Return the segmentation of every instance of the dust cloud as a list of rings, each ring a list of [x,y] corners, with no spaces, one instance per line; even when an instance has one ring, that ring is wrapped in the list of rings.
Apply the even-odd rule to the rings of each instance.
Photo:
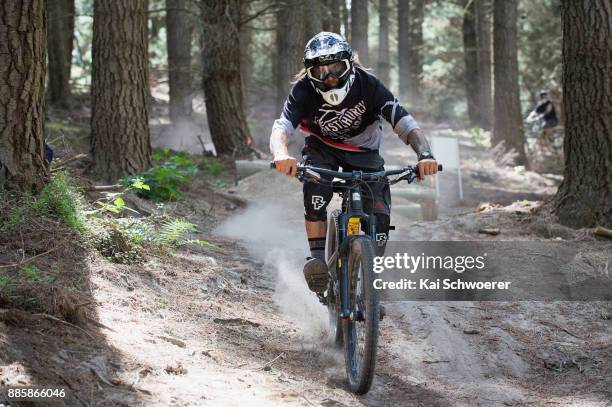
[[[185,121],[175,124],[153,124],[150,129],[151,133],[151,143],[154,148],[169,148],[175,151],[182,151],[191,154],[201,154],[204,150],[216,156],[215,148],[208,128],[203,122],[189,121]]]
[[[294,222],[287,220],[287,208],[277,204],[251,204],[246,211],[229,219],[220,225],[217,231],[220,235],[240,241],[254,258],[264,262],[264,269],[274,273],[275,289],[273,299],[283,314],[295,323],[296,328],[300,330],[306,342],[316,343],[327,336],[328,324],[327,310],[307,287],[302,272],[302,268],[308,253],[308,246],[303,227],[303,216],[296,217]]]

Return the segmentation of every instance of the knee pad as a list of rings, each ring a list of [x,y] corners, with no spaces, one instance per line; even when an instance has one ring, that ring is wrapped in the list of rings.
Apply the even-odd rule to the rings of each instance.
[[[326,209],[333,196],[333,192],[331,183],[323,183],[306,182],[303,188],[305,215],[305,219],[308,221],[327,221],[327,214]]]
[[[384,253],[385,247],[389,237],[390,223],[390,216],[386,214],[380,213],[376,213],[376,224],[375,247],[376,255],[381,257]]]

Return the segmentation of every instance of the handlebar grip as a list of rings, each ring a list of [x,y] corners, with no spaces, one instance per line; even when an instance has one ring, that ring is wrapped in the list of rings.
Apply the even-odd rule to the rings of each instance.
[[[442,164],[438,164],[438,171],[441,172],[443,171],[443,168]]]
[[[272,169],[276,169],[276,165],[275,162],[270,162],[270,168]]]

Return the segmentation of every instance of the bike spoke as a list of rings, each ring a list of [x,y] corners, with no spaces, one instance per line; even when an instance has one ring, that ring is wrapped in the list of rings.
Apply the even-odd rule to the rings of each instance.
[[[363,285],[363,270],[360,258],[357,264],[357,269],[354,275],[353,288],[352,292],[353,296],[351,303],[352,309],[355,313],[355,317],[352,321],[354,346],[354,370],[357,375],[360,371],[365,352],[366,335],[365,322],[366,309],[365,307]],[[360,318],[357,317],[358,314]]]

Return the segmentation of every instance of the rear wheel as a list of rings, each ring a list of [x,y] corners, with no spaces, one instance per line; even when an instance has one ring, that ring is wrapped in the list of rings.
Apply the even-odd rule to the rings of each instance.
[[[350,390],[358,394],[364,394],[368,392],[371,386],[374,375],[378,336],[379,308],[378,292],[373,288],[374,275],[373,270],[374,246],[372,240],[364,235],[352,240],[348,261],[349,285],[349,301],[351,316],[342,320],[344,337],[345,359],[346,369]]]
[[[339,301],[337,285],[337,278],[335,274],[329,276],[329,284],[326,297],[330,324],[330,335],[336,346],[341,347],[343,340],[343,334],[341,320],[339,316]],[[328,220],[326,243],[326,261],[328,262],[338,248],[338,218],[341,213],[339,210],[334,210],[331,214]]]

